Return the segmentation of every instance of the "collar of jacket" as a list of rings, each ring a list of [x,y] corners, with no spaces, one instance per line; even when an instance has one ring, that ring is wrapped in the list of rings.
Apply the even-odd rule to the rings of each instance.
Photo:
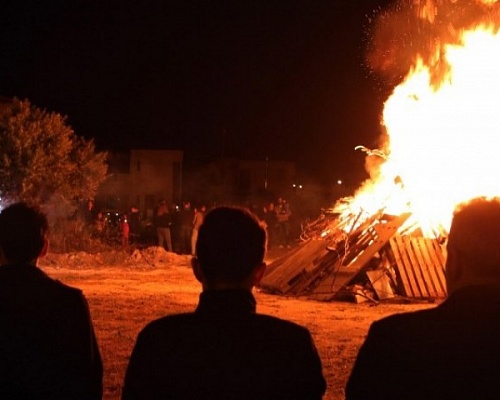
[[[256,302],[252,293],[245,290],[205,290],[200,295],[200,300],[196,312],[197,314],[218,316],[237,315],[244,315],[255,314],[256,310]]]

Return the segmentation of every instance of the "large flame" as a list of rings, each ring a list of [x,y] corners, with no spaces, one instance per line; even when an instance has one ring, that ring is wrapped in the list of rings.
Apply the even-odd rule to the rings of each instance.
[[[454,208],[457,204],[478,196],[494,197],[500,194],[500,34],[490,18],[489,23],[481,23],[463,30],[452,43],[436,44],[435,57],[415,57],[415,64],[402,83],[396,87],[384,106],[383,123],[387,132],[387,140],[383,147],[384,156],[373,178],[360,188],[349,205],[349,213],[364,212],[368,215],[382,209],[387,213],[399,214],[403,211],[410,211],[426,235],[435,235],[436,227],[448,230]],[[427,7],[420,9],[420,17],[432,21],[436,13],[428,0]],[[436,72],[439,68],[440,76],[436,80]],[[496,2],[483,0],[484,4]]]

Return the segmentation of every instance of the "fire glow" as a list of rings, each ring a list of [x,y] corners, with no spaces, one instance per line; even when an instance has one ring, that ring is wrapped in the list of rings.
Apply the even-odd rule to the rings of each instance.
[[[454,208],[457,204],[478,196],[500,196],[500,80],[500,33],[490,18],[488,23],[481,22],[458,33],[458,39],[451,43],[436,43],[435,57],[427,57],[427,66],[423,57],[416,55],[414,64],[404,80],[395,89],[384,105],[382,121],[388,136],[381,147],[383,158],[376,154],[367,156],[380,158],[376,170],[370,170],[371,179],[363,184],[347,207],[343,212],[372,214],[382,209],[388,214],[412,213],[413,224],[416,220],[426,236],[435,236],[438,230],[448,230]],[[431,2],[427,2],[426,6],[420,10],[420,18],[434,19],[435,12],[427,12]],[[483,1],[484,5],[497,3]],[[436,69],[441,70],[436,77]]]

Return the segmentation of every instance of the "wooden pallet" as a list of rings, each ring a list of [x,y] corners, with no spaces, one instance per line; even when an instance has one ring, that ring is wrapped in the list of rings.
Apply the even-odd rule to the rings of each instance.
[[[266,273],[260,284],[260,288],[266,291],[279,294],[294,295],[303,295],[307,294],[338,265],[348,265],[374,240],[376,240],[377,232],[372,226],[377,219],[376,215],[366,221],[346,236],[341,228],[345,229],[346,225],[355,224],[355,218],[343,220],[336,220],[330,227],[332,234],[328,235],[328,240],[312,239],[301,244],[295,249],[276,260],[268,266]],[[339,279],[335,282],[344,282],[354,275],[353,269],[340,272],[346,278]]]
[[[445,260],[445,256],[437,240],[419,237],[401,236],[397,235],[390,240],[390,247],[392,251],[392,257],[394,267],[396,272],[398,291],[403,295],[411,298],[422,299],[445,298],[447,295],[444,271]]]
[[[366,269],[372,259],[387,243],[396,233],[399,228],[408,218],[411,214],[404,214],[387,223],[380,223],[369,229],[357,239],[355,246],[351,246],[346,256],[341,258],[338,263],[328,270],[329,274],[323,278],[310,294],[309,298],[317,300],[328,301],[342,295],[345,290],[359,273]]]
[[[311,240],[303,243],[291,252],[270,264],[259,286],[262,289],[273,293],[284,294],[291,294],[300,283],[314,272],[317,268],[321,267],[320,263],[327,254],[328,256],[327,243],[323,240]]]

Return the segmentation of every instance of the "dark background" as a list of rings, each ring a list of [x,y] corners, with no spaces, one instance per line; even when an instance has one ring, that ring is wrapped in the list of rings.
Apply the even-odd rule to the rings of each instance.
[[[98,148],[165,148],[184,150],[186,160],[207,159],[220,156],[295,161],[299,170],[316,180],[327,184],[340,178],[353,181],[364,179],[364,154],[353,149],[357,144],[376,148],[380,130],[380,114],[389,89],[366,64],[366,53],[370,42],[372,22],[389,0],[302,1],[294,0],[239,1],[154,0],[90,1],[79,0],[27,1],[3,0],[0,4],[0,95],[28,99],[36,106],[68,116],[68,122],[78,135],[95,139]]]

